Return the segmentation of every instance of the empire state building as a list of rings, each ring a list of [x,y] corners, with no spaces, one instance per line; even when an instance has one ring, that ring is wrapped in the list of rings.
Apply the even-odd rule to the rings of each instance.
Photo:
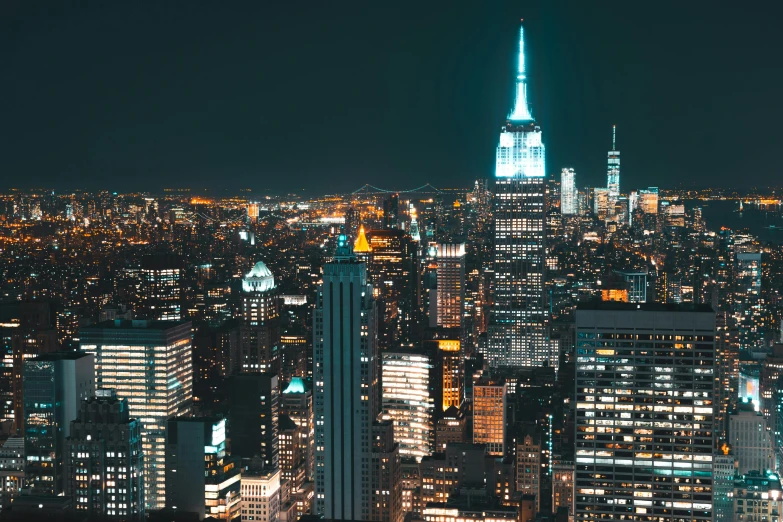
[[[491,366],[540,366],[545,363],[557,367],[557,353],[551,350],[549,338],[549,324],[550,318],[545,291],[545,151],[540,127],[536,123],[528,106],[524,46],[524,29],[520,28],[515,104],[501,132],[496,157],[494,216],[494,302],[491,314],[486,358]]]

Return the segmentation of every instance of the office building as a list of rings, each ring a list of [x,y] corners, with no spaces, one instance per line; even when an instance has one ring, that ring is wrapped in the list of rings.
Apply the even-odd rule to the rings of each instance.
[[[439,378],[435,365],[434,354],[430,352],[408,348],[382,351],[382,416],[383,420],[392,422],[394,427],[394,440],[399,443],[399,454],[404,458],[413,458],[420,460],[434,451],[434,429],[436,402],[434,390],[440,383],[433,382]]]
[[[423,342],[425,351],[433,357],[435,373],[431,385],[434,394],[436,411],[436,418],[451,407],[461,408],[464,397],[464,366],[462,357],[461,342],[456,339],[438,339]]]
[[[602,302],[577,306],[576,439],[575,519],[587,521],[628,519],[646,521],[713,520],[713,423],[715,356],[715,313],[711,307]]]
[[[639,190],[638,194],[639,200],[639,207],[644,214],[653,215],[657,215],[659,206],[659,192],[657,187],[651,187],[647,189]]]
[[[739,476],[735,481],[731,497],[734,503],[734,522],[772,522],[780,520],[781,508],[783,508],[783,491],[779,475],[771,470],[753,470]]]
[[[732,452],[738,463],[737,473],[743,475],[753,470],[776,470],[776,461],[773,440],[773,433],[767,429],[767,421],[761,412],[756,411],[752,402],[744,400],[739,402],[736,409],[729,414],[729,442]]]
[[[365,265],[357,261],[347,242],[347,237],[340,236],[333,261],[323,267],[323,281],[318,291],[314,320],[314,361],[316,448],[316,514],[332,519],[366,520],[370,517],[371,483],[368,465],[371,461],[371,427],[379,412],[379,368],[376,315],[372,286],[368,284]]]
[[[722,451],[716,452],[714,456],[713,477],[714,517],[714,522],[734,522],[734,505],[733,501],[734,483],[736,472],[736,459],[729,453],[729,449],[725,444]]]
[[[737,272],[736,278],[737,282],[737,293],[746,298],[760,297],[762,280],[761,260],[762,254],[750,252],[739,252],[736,254]]]
[[[572,517],[573,513],[573,498],[575,466],[574,461],[565,461],[557,459],[553,462],[551,483],[552,491],[552,512],[557,513],[560,508],[565,508]]]
[[[564,216],[579,215],[578,202],[578,192],[575,179],[575,172],[573,168],[563,168],[561,172],[560,200],[561,206],[561,214]]]
[[[419,302],[417,259],[417,245],[408,234],[397,228],[369,231],[366,235],[370,250],[367,262],[367,271],[383,322],[379,324],[379,340],[381,347],[386,348],[402,343],[410,343],[414,338],[416,327]]]
[[[523,518],[521,505],[513,506],[504,505],[493,495],[489,495],[485,489],[476,489],[462,488],[454,492],[445,502],[430,502],[423,508],[422,517],[426,522],[520,522]]]
[[[240,477],[241,469],[237,458],[228,455],[226,448],[226,420],[215,418],[171,418],[167,424],[166,441],[167,451],[165,475],[166,479],[166,507],[185,512],[198,513],[200,521],[207,516],[220,520],[231,520],[237,517],[240,511]]]
[[[251,468],[244,468],[241,475],[241,485],[240,489],[241,499],[241,522],[277,522],[281,507],[280,498],[281,479],[279,470],[271,469],[255,469]]]
[[[280,415],[287,415],[297,426],[297,436],[296,443],[304,457],[305,463],[306,481],[315,481],[315,427],[313,397],[309,382],[305,382],[302,378],[296,377],[290,381],[288,385],[280,396],[280,403],[279,407]]]
[[[299,443],[299,427],[292,421],[288,415],[281,414],[278,421],[279,457],[279,468],[281,472],[281,479],[288,482],[290,489],[295,490],[305,482],[306,469],[306,455],[305,450]]]
[[[71,421],[77,417],[81,401],[93,395],[95,388],[95,361],[93,355],[80,352],[56,352],[25,360],[23,364],[24,387],[24,405],[25,481],[33,495],[63,495],[65,483],[64,462],[66,451],[66,439],[70,435]]]
[[[270,469],[278,468],[279,452],[278,429],[279,401],[279,391],[278,376],[267,373],[256,373],[254,374],[243,374],[232,377],[229,381],[229,397],[228,432],[231,454],[244,459],[259,457],[264,466]]]
[[[531,495],[535,497],[535,508],[536,512],[540,512],[541,496],[541,446],[539,442],[535,441],[532,436],[527,434],[522,441],[517,443],[516,452],[516,491],[526,495]]]
[[[507,390],[506,383],[501,380],[494,380],[483,376],[473,387],[473,444],[485,444],[488,455],[505,456],[506,422],[506,408]]]
[[[465,244],[439,243],[437,247],[436,267],[436,276],[437,312],[434,324],[431,319],[431,326],[462,329],[465,306]]]
[[[239,368],[241,372],[266,372],[279,374],[280,368],[280,345],[281,341],[278,305],[274,277],[263,261],[259,261],[242,279],[241,310]]]
[[[372,429],[372,447],[371,470],[370,474],[372,482],[371,487],[371,510],[369,520],[377,522],[402,522],[405,514],[402,508],[402,491],[400,447],[395,441],[395,429],[390,421],[374,423]]]
[[[627,283],[628,295],[628,302],[635,303],[647,303],[647,271],[616,271],[616,274],[620,276]]]
[[[545,170],[545,154],[541,131],[532,116],[528,105],[524,48],[524,30],[520,28],[519,50],[515,105],[501,133],[496,156],[494,225],[494,279],[495,289],[486,356],[490,366],[539,366],[546,363],[556,367],[557,361],[551,352],[549,340],[549,310],[546,304],[545,281],[545,195],[546,191]]]
[[[605,188],[593,188],[593,212],[599,220],[604,221],[611,217],[610,209],[613,209],[609,194],[609,190]]]
[[[140,421],[130,417],[127,399],[118,399],[114,390],[97,390],[94,396],[83,400],[77,418],[70,423],[70,436],[66,439],[65,456],[65,495],[71,497],[75,511],[92,519],[143,522],[146,518],[144,498],[144,472]]]
[[[612,150],[608,152],[607,169],[607,185],[609,204],[609,208],[613,208],[620,195],[620,151],[616,150],[616,125],[613,125],[612,132]]]
[[[25,463],[24,438],[20,436],[12,436],[5,440],[0,448],[0,510],[7,508],[19,495],[21,490],[24,486],[25,470]]]
[[[156,254],[147,256],[142,259],[140,273],[140,296],[139,307],[137,316],[146,319],[164,321],[179,321],[182,317],[182,280],[184,269],[184,261],[180,256],[169,254]]]
[[[19,303],[3,304],[2,311],[6,318],[0,326],[4,344],[3,365],[3,375],[12,379],[0,381],[0,390],[3,394],[4,420],[13,420],[15,430],[20,433],[23,428],[24,381],[23,379],[24,361],[29,358],[58,351],[57,332],[52,323],[50,303],[36,301]],[[12,395],[12,403],[7,402]]]
[[[435,433],[435,452],[443,452],[448,444],[463,443],[468,442],[467,427],[467,418],[464,413],[454,406],[450,406],[436,422]]]
[[[127,399],[130,415],[140,420],[144,461],[145,501],[147,510],[165,508],[166,421],[171,417],[188,415],[191,411],[193,391],[192,345],[191,323],[182,321],[121,320],[117,319],[81,328],[82,350],[95,356],[96,387],[107,389],[114,389],[119,397]]]

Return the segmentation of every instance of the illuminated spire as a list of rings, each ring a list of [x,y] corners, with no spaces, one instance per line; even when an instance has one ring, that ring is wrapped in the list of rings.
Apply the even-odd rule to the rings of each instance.
[[[612,151],[616,151],[616,125],[613,125],[613,136],[612,147]]]
[[[526,76],[524,46],[524,28],[520,26],[519,41],[518,70],[516,85],[516,90],[515,101],[513,110],[507,118],[511,121],[534,121],[529,108],[526,92]]]
[[[363,225],[361,225],[359,230],[357,238],[354,244],[354,253],[370,253],[371,249],[365,235],[365,231]]]

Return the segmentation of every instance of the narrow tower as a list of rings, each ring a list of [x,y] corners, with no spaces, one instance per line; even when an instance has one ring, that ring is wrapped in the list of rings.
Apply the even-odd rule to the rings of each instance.
[[[544,288],[545,270],[545,151],[540,128],[532,117],[527,98],[524,46],[524,29],[520,27],[518,67],[515,104],[501,132],[496,157],[494,216],[494,258],[495,280],[494,305],[491,318],[489,345],[486,353],[489,364],[493,366],[539,366],[545,363],[556,366],[557,356],[551,353],[548,333],[549,317]]]
[[[316,468],[316,513],[328,519],[368,520],[371,495],[370,467],[372,448],[370,437],[372,426],[379,412],[376,308],[371,285],[367,282],[367,271],[364,263],[357,261],[346,236],[340,236],[333,262],[324,265],[323,282],[318,291],[314,322],[314,353]]]
[[[612,149],[608,152],[607,175],[607,185],[610,214],[614,214],[614,206],[618,199],[620,194],[620,151],[616,150],[616,125],[613,125],[612,134]]]

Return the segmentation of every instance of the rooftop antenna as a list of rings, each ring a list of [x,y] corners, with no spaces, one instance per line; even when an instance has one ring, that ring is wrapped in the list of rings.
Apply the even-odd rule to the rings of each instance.
[[[616,151],[616,125],[613,125],[613,130],[612,149],[614,151]]]

